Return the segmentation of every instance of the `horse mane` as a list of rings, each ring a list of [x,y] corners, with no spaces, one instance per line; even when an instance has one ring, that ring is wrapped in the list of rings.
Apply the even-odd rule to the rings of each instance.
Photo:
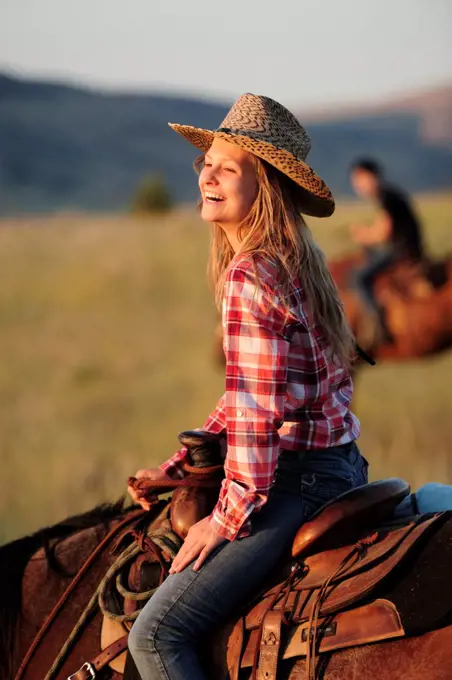
[[[13,673],[17,651],[17,634],[20,621],[22,605],[22,580],[25,569],[29,561],[35,552],[43,547],[50,567],[54,570],[63,573],[54,553],[55,544],[51,545],[51,541],[59,541],[77,532],[103,523],[107,526],[108,521],[124,514],[129,510],[124,508],[125,498],[121,497],[117,502],[110,504],[102,504],[87,512],[70,517],[50,527],[41,529],[34,533],[0,546],[0,658],[6,660],[6,680],[13,677]]]

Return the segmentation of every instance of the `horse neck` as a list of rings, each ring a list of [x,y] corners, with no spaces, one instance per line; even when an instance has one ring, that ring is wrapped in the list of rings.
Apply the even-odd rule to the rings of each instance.
[[[15,541],[0,548],[0,659],[5,659],[6,667],[5,676],[7,680],[12,679],[21,659],[23,658],[43,623],[58,601],[75,575],[98,544],[110,529],[121,518],[119,514],[108,519],[100,518],[94,526],[75,530],[68,535],[59,538],[55,527]],[[61,534],[71,530],[63,523]]]

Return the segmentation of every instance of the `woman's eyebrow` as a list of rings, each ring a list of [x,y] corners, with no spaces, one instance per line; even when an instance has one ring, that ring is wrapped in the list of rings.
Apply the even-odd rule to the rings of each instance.
[[[233,163],[237,165],[238,165],[237,161],[229,157],[225,156],[217,155],[212,159],[211,155],[207,153],[206,155],[205,153],[205,160],[218,160]]]

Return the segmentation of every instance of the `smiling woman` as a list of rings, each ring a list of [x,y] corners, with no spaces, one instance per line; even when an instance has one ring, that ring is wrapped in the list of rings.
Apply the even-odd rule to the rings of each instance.
[[[205,153],[200,162],[201,218],[214,227],[209,262],[217,302],[222,311],[226,365],[226,391],[202,428],[213,435],[226,435],[225,476],[213,513],[193,526],[174,560],[168,577],[139,615],[129,635],[129,647],[143,680],[201,680],[205,677],[196,652],[199,639],[257,591],[288,548],[298,528],[325,502],[367,480],[367,466],[355,443],[360,427],[349,407],[353,391],[350,368],[353,357],[353,340],[324,258],[301,214],[323,216],[332,214],[335,202],[327,186],[305,162],[311,144],[306,132],[290,112],[272,99],[246,94],[240,98],[216,132],[180,125],[171,126]],[[184,477],[188,451],[183,447],[157,470],[140,470],[136,477]],[[130,488],[133,498],[147,508],[146,501]]]
[[[210,223],[216,223],[222,228],[234,250],[238,250],[239,244],[237,237],[240,224],[247,216],[257,196],[258,185],[256,173],[256,164],[252,156],[241,148],[221,139],[215,139],[205,156],[203,166],[199,178],[199,183],[202,199],[201,215],[202,219]]]

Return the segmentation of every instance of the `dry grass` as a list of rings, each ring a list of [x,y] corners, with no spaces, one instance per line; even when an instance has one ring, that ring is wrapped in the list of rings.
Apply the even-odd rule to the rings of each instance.
[[[72,215],[0,222],[0,265],[2,276],[0,291],[0,396],[0,445],[2,465],[0,484],[0,542],[86,509],[103,500],[114,499],[124,491],[125,478],[139,467],[155,465],[177,448],[177,432],[200,425],[222,391],[222,378],[211,362],[211,343],[215,314],[204,276],[207,247],[206,228],[188,211],[153,220]],[[374,477],[402,475],[414,484],[433,479],[452,483],[450,380],[452,376],[452,355],[422,363],[380,366],[366,371],[361,377],[357,408],[363,424],[362,449],[373,465]],[[429,249],[437,255],[452,250],[452,195],[419,200],[426,226]],[[366,211],[354,205],[342,205],[331,220],[311,224],[329,256],[336,256],[350,248],[346,224],[366,216]]]

